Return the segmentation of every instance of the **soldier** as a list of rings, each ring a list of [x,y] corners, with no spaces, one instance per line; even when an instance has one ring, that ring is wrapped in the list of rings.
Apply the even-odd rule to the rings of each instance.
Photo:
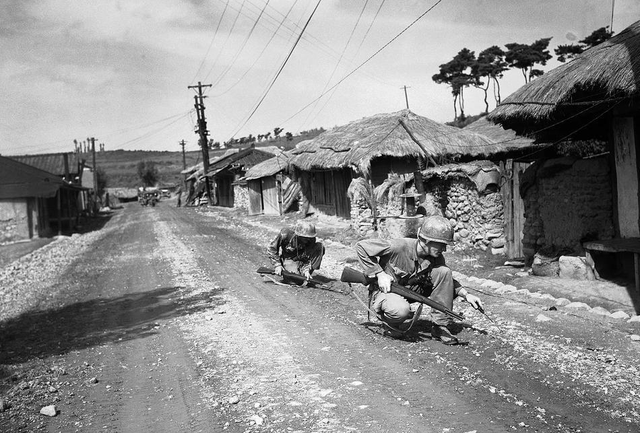
[[[270,258],[273,264],[277,275],[282,275],[283,269],[289,272],[304,276],[308,280],[310,280],[313,272],[320,268],[321,263],[324,253],[324,245],[320,242],[316,241],[316,229],[314,224],[304,221],[298,221],[295,228],[283,228],[273,241],[269,245],[267,251]]]
[[[454,298],[458,296],[464,299],[477,309],[482,308],[482,301],[476,296],[471,294],[453,279],[451,270],[447,267],[442,253],[453,243],[453,230],[448,220],[441,216],[431,216],[426,218],[419,230],[416,239],[405,238],[390,240],[373,239],[359,241],[355,248],[357,255],[366,275],[377,280],[372,286],[373,291],[371,300],[373,309],[381,320],[394,327],[413,317],[409,302],[403,297],[390,291],[392,281],[401,282],[423,271],[425,277],[417,288],[422,294],[452,310]],[[448,328],[452,323],[452,319],[444,313],[433,310],[432,315],[432,335],[447,345],[459,343]]]

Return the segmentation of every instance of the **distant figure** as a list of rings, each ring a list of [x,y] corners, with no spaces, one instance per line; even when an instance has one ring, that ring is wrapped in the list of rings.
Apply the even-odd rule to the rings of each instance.
[[[182,192],[182,188],[180,187],[177,192],[177,207],[181,207],[181,200]]]

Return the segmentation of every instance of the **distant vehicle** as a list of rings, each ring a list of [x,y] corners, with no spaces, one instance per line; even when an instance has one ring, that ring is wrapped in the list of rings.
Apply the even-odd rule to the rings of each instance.
[[[143,206],[150,206],[154,207],[159,200],[159,191],[141,190],[138,195],[138,202]]]

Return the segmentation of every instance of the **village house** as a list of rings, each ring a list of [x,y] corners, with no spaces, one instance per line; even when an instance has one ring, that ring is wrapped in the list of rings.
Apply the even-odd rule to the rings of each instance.
[[[7,243],[28,240],[37,237],[44,237],[63,232],[71,232],[78,221],[80,210],[80,195],[84,190],[78,185],[71,184],[55,174],[40,169],[13,159],[0,156],[0,243]]]
[[[565,157],[557,159],[539,159],[524,172],[521,190],[525,205],[526,218],[523,241],[525,254],[530,264],[541,258],[555,259],[555,266],[549,266],[551,274],[562,275],[564,264],[558,257],[584,261],[589,265],[585,270],[579,266],[573,277],[595,278],[600,273],[614,273],[620,271],[635,276],[636,288],[640,292],[640,211],[638,173],[638,144],[640,111],[638,107],[640,76],[640,20],[618,34],[518,89],[489,115],[490,120],[524,135],[535,137],[539,141],[574,150]]]

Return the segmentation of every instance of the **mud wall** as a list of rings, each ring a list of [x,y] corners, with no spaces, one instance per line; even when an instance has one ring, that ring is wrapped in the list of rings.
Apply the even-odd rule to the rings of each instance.
[[[27,199],[6,199],[0,200],[0,244],[13,242],[23,240],[30,239],[29,216],[29,208]]]
[[[504,215],[502,196],[498,191],[486,191],[479,193],[476,184],[465,176],[444,179],[432,178],[424,182],[426,197],[417,210],[427,215],[440,214],[448,218],[454,227],[455,248],[476,248],[490,251],[495,254],[505,254]],[[360,195],[353,195],[351,205],[351,215],[352,227],[364,236],[370,235],[377,229],[379,237],[386,238],[402,236],[414,236],[422,220],[419,216],[407,216],[407,210],[403,208],[403,201],[399,194],[395,194],[383,202],[377,202],[378,226],[374,228],[372,211],[365,198]],[[395,218],[379,218],[385,216],[395,216]]]
[[[607,239],[614,237],[612,188],[610,168],[607,159],[603,157],[591,159],[560,158],[532,164],[525,172],[522,179],[521,192],[525,207],[525,223],[523,233],[523,251],[528,262],[532,261],[536,252],[541,251],[548,255],[560,254],[569,255],[580,255],[584,253],[581,242],[596,239]]]

